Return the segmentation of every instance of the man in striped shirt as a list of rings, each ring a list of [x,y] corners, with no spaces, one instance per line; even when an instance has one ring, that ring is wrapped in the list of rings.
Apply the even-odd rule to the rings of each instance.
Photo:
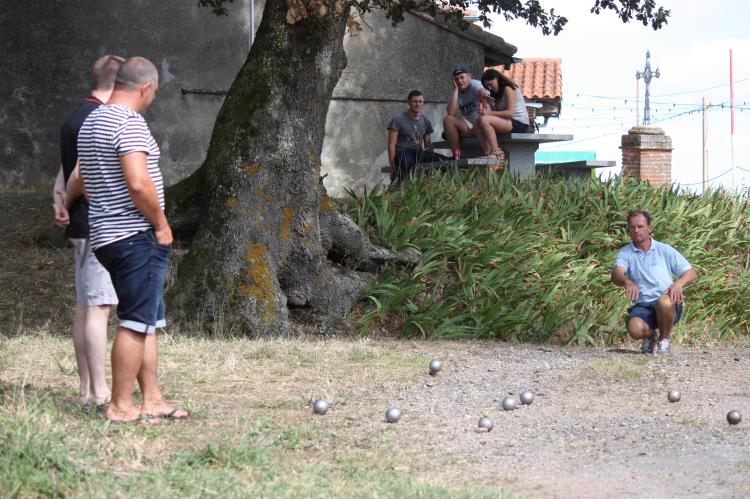
[[[144,418],[162,417],[172,419],[184,419],[188,414],[174,408],[165,401],[157,383],[157,355],[156,328],[166,326],[162,292],[172,240],[172,234],[164,212],[163,180],[158,165],[159,149],[142,115],[153,102],[158,86],[158,70],[149,60],[135,56],[125,61],[118,72],[113,93],[107,104],[94,110],[85,121],[79,133],[78,144],[80,169],[90,201],[89,218],[91,244],[97,258],[109,272],[119,300],[117,312],[120,323],[112,350],[112,390],[111,403],[104,413],[107,419],[116,422],[137,421]],[[143,403],[140,408],[133,406],[132,387],[137,378],[143,395]]]

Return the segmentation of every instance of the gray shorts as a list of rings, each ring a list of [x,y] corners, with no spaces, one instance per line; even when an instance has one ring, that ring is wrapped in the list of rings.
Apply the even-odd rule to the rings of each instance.
[[[74,248],[75,264],[75,290],[77,303],[83,301],[89,306],[115,305],[119,302],[111,281],[109,272],[100,264],[93,253],[88,239],[69,238]]]

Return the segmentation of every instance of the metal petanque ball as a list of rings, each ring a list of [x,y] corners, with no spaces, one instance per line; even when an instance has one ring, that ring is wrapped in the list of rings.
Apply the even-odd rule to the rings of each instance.
[[[429,370],[430,374],[434,376],[435,375],[440,371],[442,367],[442,363],[439,359],[434,359],[430,362],[429,366]]]
[[[400,419],[401,415],[401,411],[397,408],[393,407],[395,408],[389,408],[386,412],[386,421],[389,423],[397,423]]]
[[[493,428],[493,423],[492,421],[489,417],[485,416],[481,418],[480,418],[478,422],[478,428],[481,430],[487,430],[487,432],[490,432]]]
[[[668,393],[667,397],[670,402],[676,402],[680,401],[681,397],[680,391],[676,390],[670,390]]]
[[[506,396],[502,401],[502,406],[503,410],[508,411],[510,411],[516,409],[517,405],[517,403],[515,399],[511,396]]]
[[[327,412],[329,408],[329,403],[325,400],[319,399],[314,401],[313,406],[313,412],[316,414],[323,415]]]
[[[533,404],[532,403],[534,399],[534,394],[530,390],[526,390],[522,392],[521,392],[519,397],[522,404],[527,405]]]
[[[733,410],[728,413],[726,417],[729,424],[732,425],[736,425],[740,423],[742,419],[741,413],[737,410]]]

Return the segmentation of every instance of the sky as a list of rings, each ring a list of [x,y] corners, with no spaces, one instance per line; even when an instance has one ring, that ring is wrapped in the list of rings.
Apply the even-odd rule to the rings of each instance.
[[[639,116],[643,119],[644,80],[635,81],[636,72],[644,70],[647,49],[651,56],[651,71],[659,70],[660,76],[651,80],[650,91],[652,125],[662,128],[673,141],[672,180],[687,189],[701,193],[703,177],[703,125],[702,98],[706,98],[711,107],[707,112],[708,186],[740,190],[750,188],[750,89],[750,0],[681,1],[677,0],[656,0],[656,4],[672,11],[668,24],[657,32],[637,22],[623,24],[614,13],[604,12],[597,16],[589,12],[595,0],[542,0],[542,5],[568,18],[568,23],[558,36],[547,36],[519,20],[506,21],[499,15],[490,31],[518,47],[517,58],[562,58],[563,104],[560,119],[551,119],[543,133],[568,133],[574,135],[574,141],[542,145],[541,150],[596,151],[598,160],[617,160],[617,167],[610,169],[614,175],[621,172],[622,154],[619,148],[621,136],[636,124],[636,84],[640,85]],[[735,111],[735,134],[731,134],[729,50],[732,49]]]

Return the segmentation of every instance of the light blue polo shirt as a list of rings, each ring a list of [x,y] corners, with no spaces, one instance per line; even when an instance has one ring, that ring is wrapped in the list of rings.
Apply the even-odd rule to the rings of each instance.
[[[624,247],[617,254],[613,267],[623,267],[627,277],[639,287],[640,294],[635,303],[640,304],[654,302],[672,285],[674,276],[679,277],[686,271],[692,268],[686,259],[676,250],[668,244],[661,243],[651,238],[651,246],[647,253],[640,250],[632,243]]]

